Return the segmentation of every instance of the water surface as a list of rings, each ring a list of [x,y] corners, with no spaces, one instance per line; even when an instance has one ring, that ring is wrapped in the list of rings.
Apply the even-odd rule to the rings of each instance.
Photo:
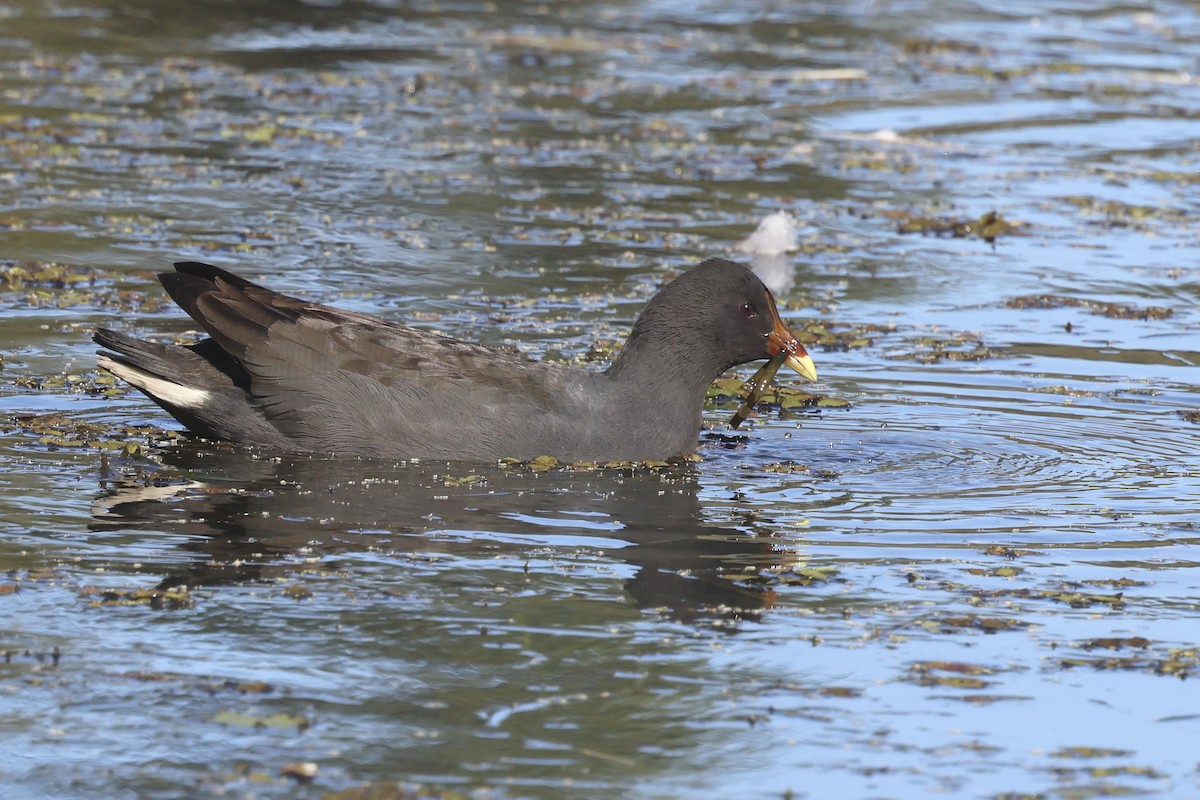
[[[1186,3],[800,3],[735,8],[720,3],[329,4],[0,0],[0,251],[2,327],[0,502],[0,775],[7,797],[405,797],[405,792],[498,797],[1073,797],[1197,794],[1197,617],[1200,473],[1194,412],[1200,405],[1197,6]],[[788,322],[813,338],[822,394],[850,401],[849,409],[764,412],[736,435],[723,427],[731,408],[711,408],[698,465],[664,472],[281,460],[214,445],[179,443],[158,407],[102,382],[88,335],[96,324],[163,337],[189,332],[191,321],[165,302],[152,274],[178,259],[208,260],[289,292],[554,359],[603,359],[657,285],[703,257],[730,254],[763,216],[783,209],[799,219],[799,251],[753,264],[775,284]],[[311,784],[288,776],[308,761],[318,768]],[[1003,226],[982,237],[980,219],[994,212]]]

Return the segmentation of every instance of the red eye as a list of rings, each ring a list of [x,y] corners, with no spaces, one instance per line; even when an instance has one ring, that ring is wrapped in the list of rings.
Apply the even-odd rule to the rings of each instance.
[[[757,316],[758,312],[755,306],[749,303],[743,303],[739,310],[743,317],[749,318]]]

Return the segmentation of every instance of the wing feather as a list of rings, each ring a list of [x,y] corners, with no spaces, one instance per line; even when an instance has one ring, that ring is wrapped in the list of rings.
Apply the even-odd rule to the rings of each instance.
[[[541,417],[546,437],[578,415],[583,393],[567,367],[536,362],[515,351],[467,343],[372,316],[308,302],[267,289],[218,268],[187,261],[159,277],[167,291],[248,374],[248,393],[263,416],[286,436],[310,449],[370,452],[372,441],[408,441],[413,452],[453,443],[458,451],[473,445],[460,439],[471,429],[481,452],[528,447],[529,417]]]

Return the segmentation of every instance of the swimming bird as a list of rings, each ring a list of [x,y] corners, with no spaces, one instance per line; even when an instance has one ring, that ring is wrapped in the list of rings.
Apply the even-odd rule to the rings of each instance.
[[[335,454],[370,458],[481,461],[550,455],[566,461],[661,460],[693,452],[697,445],[705,392],[713,380],[736,365],[777,356],[807,380],[817,379],[813,361],[781,319],[771,293],[749,268],[716,257],[702,262],[665,285],[640,312],[620,353],[603,372],[534,360],[513,351],[463,341],[376,317],[286,296],[211,265],[186,261],[157,276],[167,292],[210,337],[189,345],[163,345],[101,327],[92,337],[101,347],[99,365],[140,390],[196,435],[286,452]]]

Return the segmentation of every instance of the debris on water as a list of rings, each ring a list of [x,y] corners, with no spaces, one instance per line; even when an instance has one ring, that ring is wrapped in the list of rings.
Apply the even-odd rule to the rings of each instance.
[[[790,213],[779,211],[765,216],[751,235],[734,245],[733,251],[751,257],[750,267],[775,295],[780,296],[790,291],[795,281],[795,265],[787,254],[800,249],[796,228],[796,220]]]
[[[285,713],[281,712],[267,716],[259,716],[249,713],[224,710],[219,712],[209,720],[213,723],[227,726],[263,729],[271,728],[278,729],[285,729],[294,728],[299,732],[305,731],[311,724],[310,720],[302,715]]]
[[[511,49],[524,52],[539,51],[547,53],[604,53],[611,46],[608,42],[575,32],[562,34],[534,32],[525,32],[515,33],[504,31],[491,31],[478,35],[479,40],[492,47]]]
[[[993,670],[987,666],[963,662],[937,661],[919,661],[909,665],[911,679],[921,686],[939,686],[975,690],[985,688],[993,683],[979,676],[988,676],[993,674]]]
[[[848,408],[851,404],[843,398],[815,394],[791,387],[777,385],[763,389],[759,394],[756,406],[761,407],[778,409],[783,411],[818,408]],[[735,403],[743,403],[742,393],[748,381],[738,378],[721,378],[714,382],[709,388],[706,394],[706,406],[724,409]]]
[[[792,215],[784,211],[778,211],[763,218],[754,232],[734,246],[734,251],[752,256],[759,255],[777,255],[794,251],[799,249],[796,230],[796,220]]]
[[[975,237],[992,244],[999,237],[1012,234],[1024,228],[1025,224],[1009,221],[997,212],[993,210],[976,219],[965,219],[957,217],[938,217],[901,211],[887,212],[884,216],[891,216],[897,219],[897,231],[902,234],[910,234],[917,233],[925,235],[946,236],[957,238]]]
[[[125,456],[135,456],[141,454],[144,446],[159,446],[181,440],[184,436],[176,431],[166,430],[153,426],[111,425],[88,422],[62,414],[50,413],[46,414],[18,414],[0,418],[0,431],[9,432],[18,430],[38,437],[37,443],[51,450],[66,448],[86,448],[113,452]]]
[[[1030,623],[1015,619],[992,617],[986,617],[975,615],[945,617],[931,621],[930,628],[935,631],[942,630],[972,629],[981,631],[985,633],[996,633],[1000,631],[1013,630],[1028,627]]]
[[[1017,309],[1049,309],[1065,307],[1079,307],[1087,309],[1091,314],[1120,319],[1151,320],[1161,320],[1170,318],[1174,313],[1172,309],[1158,306],[1138,307],[1131,304],[1104,302],[1053,294],[1039,294],[1014,297],[1005,302],[1006,307]]]
[[[1169,647],[1162,654],[1152,651],[1152,642],[1142,637],[1123,638],[1106,638],[1087,640],[1077,646],[1088,655],[1066,656],[1059,659],[1059,666],[1065,669],[1088,667],[1098,670],[1111,671],[1134,671],[1184,679],[1191,677],[1200,667],[1200,649]],[[1091,655],[1094,650],[1112,650],[1122,655]],[[1124,655],[1126,650],[1135,652]]]
[[[991,49],[978,44],[966,41],[940,39],[936,40],[926,39],[905,39],[899,45],[906,55],[923,56],[957,54],[963,54],[981,56],[990,56],[995,52]]]
[[[1103,637],[1084,641],[1080,645],[1084,650],[1101,649],[1119,650],[1127,647],[1144,650],[1150,646],[1151,641],[1143,637]]]
[[[323,795],[324,800],[469,800],[473,798],[483,800],[490,795],[475,792],[463,793],[447,788],[426,786],[399,782],[375,781],[329,793]]]
[[[440,481],[444,486],[451,487],[480,487],[488,485],[488,479],[482,475],[472,473],[461,476],[439,475],[434,476],[434,481]]]
[[[1097,605],[1106,605],[1115,610],[1125,609],[1126,602],[1122,593],[1110,594],[1090,593],[1077,590],[1068,585],[1061,588],[1043,589],[1020,588],[987,590],[981,589],[969,589],[968,593],[979,600],[1006,598],[1037,599],[1046,599],[1066,604],[1074,608],[1087,608]]]
[[[1053,758],[1073,758],[1086,759],[1116,757],[1123,757],[1133,755],[1132,751],[1120,749],[1097,747],[1070,746],[1059,749],[1049,754]]]
[[[581,461],[577,462],[564,462],[552,456],[545,455],[526,460],[511,458],[500,459],[497,464],[501,467],[528,473],[539,473],[551,471],[580,472],[609,471],[628,473],[660,474],[664,479],[681,477],[690,474],[695,464],[704,460],[702,456],[694,454],[673,457],[665,461],[628,461],[620,460],[604,462]],[[487,479],[480,477],[480,481],[460,484],[466,486],[473,486],[485,484]]]
[[[1041,387],[1033,388],[1032,391],[1042,393],[1066,396],[1075,398],[1090,397],[1097,397],[1098,393],[1094,391],[1074,388],[1063,385],[1057,385],[1055,386]]]
[[[1184,207],[1160,206],[1128,203],[1116,200],[1082,196],[1069,196],[1060,199],[1063,203],[1075,207],[1088,218],[1091,224],[1109,228],[1129,228],[1137,230],[1146,229],[1156,222],[1183,223],[1194,220],[1194,216]],[[1171,181],[1179,179],[1183,176],[1167,173],[1158,173],[1153,179]]]
[[[283,776],[291,778],[301,783],[308,783],[314,780],[318,773],[318,765],[313,762],[290,762],[282,766],[279,773]]]
[[[1158,662],[1155,666],[1155,671],[1161,674],[1182,678],[1187,678],[1200,668],[1200,648],[1190,647],[1186,648],[1169,648],[1167,652],[1167,658]]]
[[[62,655],[60,648],[56,645],[50,650],[36,650],[28,648],[6,648],[0,652],[0,663],[11,664],[28,661],[33,662],[35,667],[43,667],[48,665],[56,668],[60,666]]]
[[[1094,579],[1085,580],[1078,582],[1083,585],[1096,586],[1103,586],[1120,589],[1135,587],[1144,587],[1150,585],[1145,581],[1141,581],[1122,577],[1120,578]]]
[[[0,299],[14,306],[22,308],[71,308],[81,306],[91,306],[130,312],[151,313],[160,311],[169,304],[169,299],[161,292],[147,292],[123,288],[118,284],[122,278],[119,274],[84,266],[63,264],[58,262],[16,262],[0,260]]]
[[[968,568],[967,572],[973,575],[1008,578],[1016,577],[1024,572],[1024,568],[1013,566],[1004,566],[1000,567],[987,569],[981,568]]]
[[[283,590],[283,595],[296,600],[301,600],[310,599],[314,596],[312,590],[301,584],[294,584],[287,587]]]
[[[789,461],[783,462],[775,462],[761,465],[745,464],[739,466],[742,469],[775,474],[802,474],[807,475],[811,473],[811,469],[809,465],[796,463]]]
[[[772,570],[781,585],[788,586],[800,586],[807,587],[816,584],[824,584],[829,583],[837,577],[839,571],[837,567],[828,566],[824,567],[809,567],[801,568],[797,567],[783,570]]]
[[[145,605],[157,610],[173,610],[191,608],[195,603],[186,586],[178,586],[165,589],[153,588],[149,589],[118,590],[93,587],[82,587],[79,592],[84,596],[92,598],[90,606],[94,608],[104,607]]]
[[[36,391],[49,391],[115,397],[127,394],[129,390],[127,386],[116,379],[112,374],[102,371],[84,374],[76,373],[64,373],[46,376],[30,375],[21,375],[14,378],[12,383],[21,388]]]
[[[1006,357],[1005,353],[987,346],[978,335],[967,333],[951,333],[943,336],[921,336],[905,342],[904,349],[888,352],[884,357],[890,360],[909,360],[924,364],[935,364],[944,361],[971,361],[978,362],[985,359]]]
[[[535,472],[541,472],[550,470],[559,466],[559,460],[555,457],[547,455],[542,455],[534,458],[525,463],[526,468],[530,471]]]
[[[1024,556],[1037,555],[1041,555],[1040,551],[1003,545],[988,545],[983,551],[986,555],[999,556],[1012,559]]]
[[[92,285],[103,279],[112,280],[112,273],[104,273],[93,268],[65,264],[57,262],[24,262],[20,263],[0,261],[0,291],[8,291],[36,287],[59,289],[83,285]]]
[[[219,683],[201,683],[196,687],[213,695],[223,691],[232,691],[244,694],[268,694],[275,691],[275,687],[268,683],[260,681],[239,681],[227,679]]]

